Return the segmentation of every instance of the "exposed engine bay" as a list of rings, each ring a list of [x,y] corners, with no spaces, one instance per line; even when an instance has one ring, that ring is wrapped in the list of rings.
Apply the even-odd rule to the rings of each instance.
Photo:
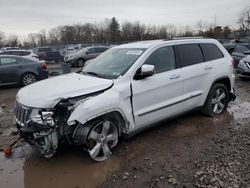
[[[73,111],[79,102],[83,102],[88,99],[89,96],[83,96],[60,101],[55,107],[54,109],[40,109],[27,107],[17,102],[16,101],[15,113],[16,115],[15,120],[21,137],[35,149],[41,151],[39,152],[47,158],[51,157],[55,154],[59,144],[59,142],[65,142],[76,145],[85,144],[87,134],[89,130],[89,126],[84,126],[80,123],[75,121],[70,123],[70,127],[67,121]]]

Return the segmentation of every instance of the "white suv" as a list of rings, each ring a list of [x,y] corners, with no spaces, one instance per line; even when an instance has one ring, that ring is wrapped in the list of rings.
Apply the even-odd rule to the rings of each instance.
[[[79,72],[64,75],[35,83],[20,90],[17,95],[16,100],[15,119],[21,135],[26,141],[37,149],[46,157],[50,157],[54,155],[60,141],[67,141],[72,144],[84,145],[93,160],[100,161],[107,159],[111,154],[112,148],[116,146],[120,136],[132,135],[141,130],[167,119],[197,108],[201,108],[202,112],[209,116],[219,115],[225,111],[230,101],[235,99],[233,86],[235,77],[233,73],[233,61],[231,57],[219,42],[213,39],[186,39],[145,41],[118,46],[108,50],[88,64]]]

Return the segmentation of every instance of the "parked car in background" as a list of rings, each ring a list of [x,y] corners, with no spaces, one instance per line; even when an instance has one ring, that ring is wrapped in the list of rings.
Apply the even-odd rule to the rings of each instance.
[[[95,58],[102,53],[109,49],[109,47],[105,46],[95,46],[91,47],[87,47],[73,54],[66,55],[64,58],[64,61],[67,63],[71,63],[72,66],[76,66],[80,67],[84,66],[85,62],[91,59],[93,59]]]
[[[232,53],[233,54],[231,54],[235,62],[235,67],[237,67],[240,60],[247,56],[248,55],[250,55],[250,43],[239,43],[241,44],[237,44]]]
[[[132,135],[165,120],[198,108],[207,116],[217,116],[226,111],[229,102],[235,99],[234,88],[233,59],[219,42],[213,39],[196,39],[163,40],[145,41],[122,45],[110,49],[93,60],[78,72],[56,77],[36,83],[19,90],[16,99],[15,122],[23,138],[43,155],[48,158],[52,157],[56,152],[59,144],[65,141],[77,145],[82,145],[89,154],[91,158],[97,161],[103,161],[110,157],[121,136]]]
[[[45,79],[48,78],[48,72],[46,63],[32,60],[18,56],[5,55],[1,55],[0,58],[0,85],[20,84],[25,86],[33,83],[39,80]]]
[[[74,54],[75,53],[81,49],[82,49],[81,46],[82,45],[68,45],[64,50],[63,55],[65,56],[70,54]]]
[[[33,52],[38,55],[40,60],[50,61],[54,61],[56,63],[63,60],[63,58],[60,53],[59,51],[53,51],[52,48],[48,47],[39,47],[34,49],[33,48]]]
[[[236,73],[241,79],[250,78],[250,55],[247,56],[239,61],[239,63],[236,69]]]
[[[39,61],[39,56],[35,54],[31,51],[27,50],[8,50],[6,51],[0,52],[0,55],[12,55],[21,56],[35,61]]]
[[[19,50],[21,48],[17,47],[4,47],[0,49],[2,50],[1,51],[14,50]]]
[[[236,44],[234,43],[224,43],[222,44],[225,49],[230,53],[228,54],[232,54],[235,48]]]

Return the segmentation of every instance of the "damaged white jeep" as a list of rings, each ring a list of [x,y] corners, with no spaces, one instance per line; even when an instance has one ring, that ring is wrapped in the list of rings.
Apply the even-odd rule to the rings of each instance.
[[[102,161],[110,157],[111,151],[117,144],[120,137],[133,134],[167,118],[171,118],[196,108],[200,108],[204,114],[211,116],[219,115],[225,111],[230,100],[235,100],[234,88],[233,60],[220,43],[212,39],[191,39],[165,40],[145,41],[122,45],[110,49],[86,65],[80,72],[63,75],[35,83],[20,90],[16,96],[15,121],[19,130],[21,137],[33,147],[39,150],[47,159],[55,154],[59,144],[64,141],[77,145],[82,145],[88,151],[91,158],[97,161]]]

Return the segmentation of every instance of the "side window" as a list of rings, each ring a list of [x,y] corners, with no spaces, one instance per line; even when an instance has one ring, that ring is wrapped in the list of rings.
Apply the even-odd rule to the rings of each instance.
[[[101,53],[107,50],[107,48],[96,48],[95,51],[96,49],[96,53]]]
[[[6,52],[1,52],[1,55],[11,55],[11,52],[9,51],[4,51]]]
[[[91,53],[95,53],[95,48],[90,48],[89,50],[88,48],[88,53],[91,54]]]
[[[0,59],[0,63],[1,65],[5,65],[16,64],[17,62],[18,61],[14,58],[13,58],[5,57],[7,58],[3,57],[1,58]]]
[[[243,52],[250,50],[245,46],[241,45],[237,45],[234,51],[234,52],[241,53],[245,53]]]
[[[220,50],[216,45],[212,44],[200,44],[201,47],[203,51],[204,55],[205,61],[209,61],[217,59],[223,58],[224,56]]]
[[[31,54],[31,52],[27,51],[22,51],[21,53],[23,54],[20,56],[26,56]]]
[[[159,73],[175,69],[176,68],[175,63],[175,54],[173,48],[174,47],[163,47],[159,49],[158,49],[150,55],[150,56],[146,61],[144,64],[154,65],[156,73]]]
[[[197,64],[203,62],[203,55],[201,50],[198,44],[182,44],[184,45],[179,45],[175,46],[177,53],[178,51],[178,56],[180,63],[181,66],[184,67]]]
[[[22,52],[20,51],[13,51],[12,50],[11,55],[22,56]]]

